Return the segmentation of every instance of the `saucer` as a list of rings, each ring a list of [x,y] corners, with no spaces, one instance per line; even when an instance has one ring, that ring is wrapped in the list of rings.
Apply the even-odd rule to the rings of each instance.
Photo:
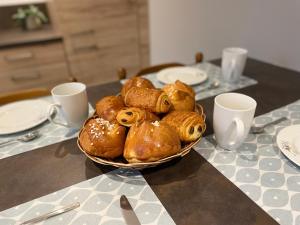
[[[174,67],[170,68],[164,69],[157,73],[157,80],[158,80],[163,83],[168,84],[173,83],[177,80],[179,80],[189,85],[193,85],[201,83],[207,80],[208,77],[206,72],[197,68],[191,67]]]
[[[277,144],[282,153],[293,162],[299,166],[300,166],[300,125],[293,125],[285,128],[280,131],[277,136]]]

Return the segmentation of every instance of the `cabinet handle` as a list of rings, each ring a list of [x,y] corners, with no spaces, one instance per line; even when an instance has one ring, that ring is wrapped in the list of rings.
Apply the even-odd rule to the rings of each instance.
[[[93,44],[85,46],[74,47],[73,50],[75,53],[81,52],[84,51],[94,51],[99,49],[97,44]]]
[[[25,53],[21,53],[13,55],[4,56],[5,60],[9,62],[13,62],[18,61],[32,59],[34,56],[35,55],[31,52],[23,52]]]
[[[87,30],[75,33],[69,35],[72,37],[75,37],[85,35],[92,35],[96,32],[92,29],[91,30]]]
[[[31,74],[25,75],[27,74],[17,75],[13,75],[11,78],[12,81],[16,82],[20,82],[29,81],[36,80],[41,78],[41,74],[38,72],[36,72]]]

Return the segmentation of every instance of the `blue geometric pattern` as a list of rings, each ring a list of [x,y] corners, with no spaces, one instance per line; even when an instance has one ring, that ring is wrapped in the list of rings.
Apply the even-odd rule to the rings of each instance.
[[[126,225],[120,208],[119,201],[121,195],[126,195],[138,217],[139,221],[143,224],[171,225],[175,224],[146,181],[138,171],[117,169],[113,171],[82,182],[53,193],[9,209],[0,212],[0,225],[15,225],[48,212],[58,207],[70,204],[76,202],[80,202],[80,207],[44,221],[38,224],[49,225],[66,225],[70,224],[75,225]]]
[[[233,183],[238,187],[264,210],[269,214],[279,223],[283,225],[293,224],[300,225],[300,168],[288,160],[281,152],[276,143],[276,137],[279,131],[287,126],[295,124],[300,124],[300,99],[296,102],[255,118],[254,125],[263,125],[285,115],[289,119],[278,124],[267,127],[264,133],[255,135],[250,133],[244,144],[235,151],[227,151],[217,147],[213,136],[205,137],[194,149]]]

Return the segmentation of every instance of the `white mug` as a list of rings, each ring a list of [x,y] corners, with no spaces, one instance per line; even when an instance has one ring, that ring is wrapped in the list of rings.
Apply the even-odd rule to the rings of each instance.
[[[88,102],[86,90],[86,85],[82,83],[75,82],[65,83],[55,86],[51,91],[52,96],[55,103],[49,106],[48,113],[48,119],[52,122],[56,124],[71,128],[75,128],[76,129],[80,128],[88,116]],[[56,121],[58,120],[53,119],[51,115],[55,108],[62,116],[66,122]]]
[[[216,140],[218,145],[222,148],[229,150],[233,150],[239,147],[243,142],[246,138],[248,134],[253,121],[255,110],[257,105],[256,101],[252,98],[246,95],[237,93],[225,93],[219,95],[215,97],[214,101],[213,124],[214,131]]]
[[[246,49],[240,48],[235,48],[227,48],[223,50],[222,59],[222,75],[225,81],[230,82],[237,82],[242,74],[245,66],[248,52]]]

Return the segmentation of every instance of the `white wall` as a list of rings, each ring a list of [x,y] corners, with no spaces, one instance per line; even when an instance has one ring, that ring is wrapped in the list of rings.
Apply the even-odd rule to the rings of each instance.
[[[300,0],[149,0],[150,20],[150,40],[151,62],[153,64],[165,62],[176,61],[187,63],[193,62],[195,52],[201,50],[204,54],[207,60],[220,57],[223,48],[231,46],[238,46],[247,48],[249,51],[249,56],[267,62],[300,71]]]

